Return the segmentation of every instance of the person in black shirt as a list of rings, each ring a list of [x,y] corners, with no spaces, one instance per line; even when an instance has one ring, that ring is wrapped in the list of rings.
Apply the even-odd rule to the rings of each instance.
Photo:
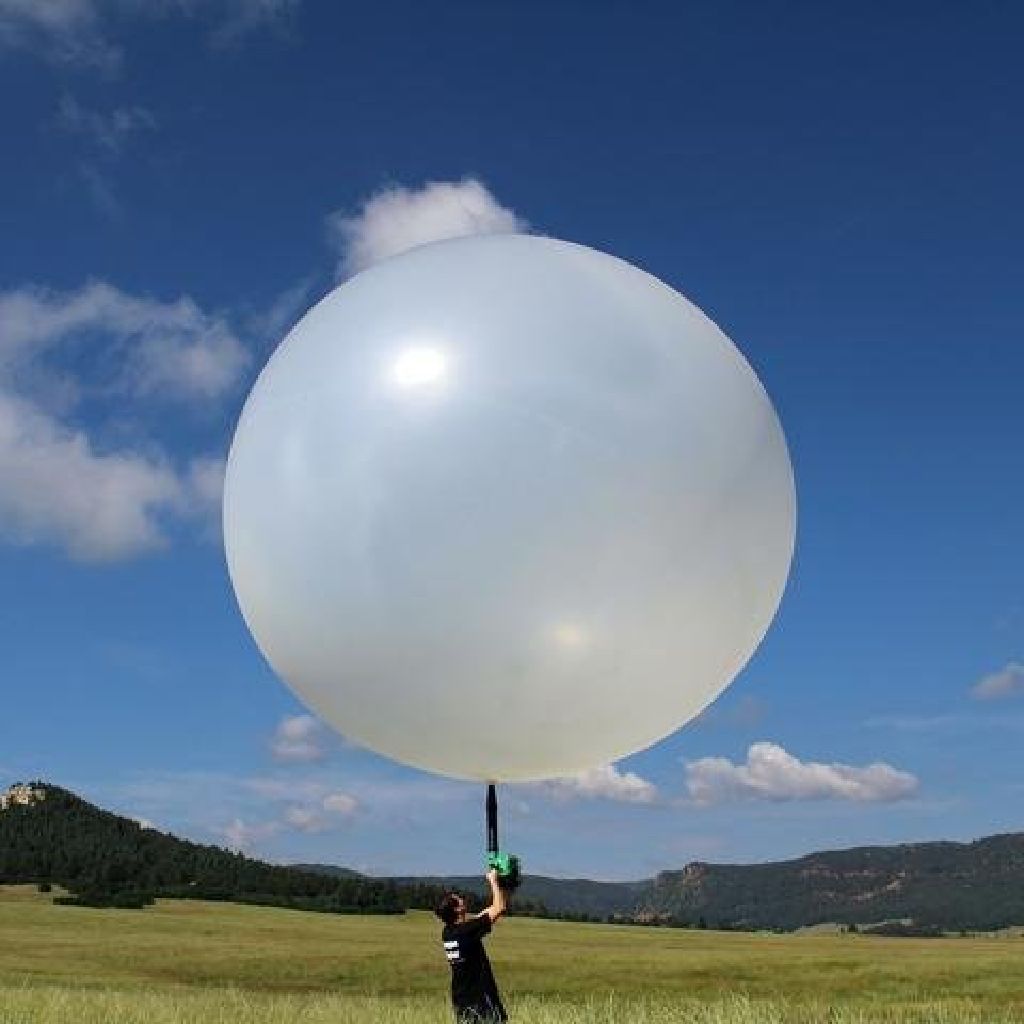
[[[451,892],[446,894],[435,911],[443,922],[442,939],[445,954],[451,968],[451,996],[457,1024],[499,1024],[508,1020],[482,940],[491,930],[492,926],[506,911],[505,897],[498,884],[498,873],[492,869],[486,875],[491,891],[491,904],[479,914],[468,916],[466,901],[459,893]]]

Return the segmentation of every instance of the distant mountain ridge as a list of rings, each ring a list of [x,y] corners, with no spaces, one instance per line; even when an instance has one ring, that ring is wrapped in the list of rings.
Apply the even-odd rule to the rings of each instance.
[[[789,861],[750,865],[726,865],[696,862],[643,881],[612,882],[527,876],[513,905],[530,913],[706,927],[787,930],[828,921],[860,926],[901,919],[941,930],[990,930],[1024,923],[1024,833],[987,837],[970,843],[934,842],[819,852]],[[231,900],[330,912],[397,912],[407,907],[432,908],[444,887],[483,893],[482,877],[372,878],[344,867],[324,865],[270,865],[233,852],[180,839],[103,810],[56,786],[33,782],[0,793],[0,882],[57,882],[76,892],[144,891],[152,895]]]
[[[526,874],[513,899],[513,906],[530,906],[533,912],[561,916],[584,917],[603,920],[614,917],[636,919],[642,912],[642,902],[653,886],[650,880],[618,882],[597,881],[586,879],[563,879]],[[475,893],[483,897],[486,886],[481,875],[473,876],[399,876],[392,879],[399,885],[417,883]]]
[[[859,926],[902,920],[941,930],[989,930],[1024,924],[1024,833],[987,837],[968,843],[942,841],[819,852],[792,860],[750,865],[726,865],[694,861],[680,870],[661,871],[654,879],[631,882],[600,882],[527,876],[516,897],[554,914],[739,929],[791,929],[828,922]],[[423,884],[483,892],[480,876],[430,877],[415,879]],[[414,881],[410,878],[396,878],[398,884]]]

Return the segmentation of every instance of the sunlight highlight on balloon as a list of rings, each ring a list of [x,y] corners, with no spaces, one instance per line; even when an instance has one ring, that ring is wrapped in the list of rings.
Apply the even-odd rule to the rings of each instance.
[[[395,358],[390,368],[390,379],[393,384],[405,391],[436,389],[448,380],[448,360],[443,351],[435,347],[417,346],[405,349]]]

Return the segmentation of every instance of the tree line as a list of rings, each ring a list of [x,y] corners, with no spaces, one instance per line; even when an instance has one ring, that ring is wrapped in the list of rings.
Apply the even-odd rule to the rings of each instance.
[[[102,810],[58,787],[36,783],[46,797],[27,806],[13,805],[0,813],[0,883],[56,883],[72,894],[60,900],[86,906],[143,906],[156,897],[216,900],[335,913],[403,913],[407,908],[433,909],[442,893],[438,886],[406,885],[354,875],[337,877],[267,863],[215,846],[198,844],[140,826],[138,822]]]

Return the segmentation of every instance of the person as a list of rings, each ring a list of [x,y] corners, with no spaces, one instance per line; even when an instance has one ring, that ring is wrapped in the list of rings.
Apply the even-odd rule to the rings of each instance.
[[[491,894],[491,902],[481,913],[468,915],[466,900],[457,892],[446,893],[435,911],[443,923],[442,934],[443,949],[451,969],[451,997],[457,1024],[497,1024],[508,1020],[482,940],[491,930],[494,923],[506,912],[505,896],[498,883],[498,873],[492,869],[486,875]]]

